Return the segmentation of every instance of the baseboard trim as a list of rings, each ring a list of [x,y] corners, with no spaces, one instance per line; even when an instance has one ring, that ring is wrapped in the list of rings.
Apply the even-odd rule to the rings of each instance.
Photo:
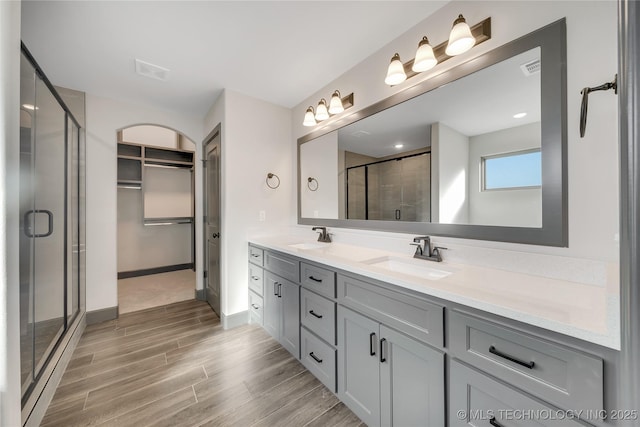
[[[187,263],[185,264],[181,264],[143,269],[131,271],[119,272],[117,278],[119,279],[123,279],[143,276],[169,272],[182,270],[189,269],[194,269],[194,263]]]
[[[110,320],[117,319],[119,315],[119,307],[117,306],[107,308],[93,311],[91,311],[86,313],[86,324],[90,325]]]
[[[195,292],[195,299],[201,301],[206,301],[206,297],[205,290],[203,289],[196,289]]]
[[[224,330],[230,329],[244,325],[248,323],[249,310],[246,310],[241,312],[230,315],[227,315],[222,312],[221,321]]]

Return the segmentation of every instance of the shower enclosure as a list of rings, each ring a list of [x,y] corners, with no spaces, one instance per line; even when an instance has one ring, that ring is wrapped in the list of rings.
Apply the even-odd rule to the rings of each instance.
[[[58,349],[78,323],[83,307],[81,291],[84,280],[84,156],[84,142],[76,119],[23,45],[21,61],[20,104],[20,169],[19,180],[20,202],[20,238],[19,242],[20,278],[20,337],[23,416],[34,403],[57,362]]]

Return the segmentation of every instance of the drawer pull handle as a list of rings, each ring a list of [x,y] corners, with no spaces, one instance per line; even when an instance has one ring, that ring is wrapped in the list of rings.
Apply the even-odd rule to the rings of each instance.
[[[252,252],[251,256],[255,258],[259,258],[261,256],[258,254],[253,254]]]
[[[491,417],[489,421],[490,424],[495,427],[504,427],[498,422],[497,422],[495,417]]]
[[[322,279],[318,279],[313,276],[309,276],[308,278],[313,281],[319,283],[323,282],[322,281]]]
[[[370,356],[375,356],[376,354],[376,346],[377,342],[376,335],[373,331],[371,334],[370,332]]]
[[[252,280],[256,281],[260,279],[258,276],[251,276]]]
[[[316,362],[321,364],[323,361],[323,360],[319,358],[312,352],[308,354],[310,355],[309,356],[315,360]]]
[[[251,303],[253,304],[251,304],[253,308],[257,310],[258,308],[259,310],[259,306],[255,304]]]
[[[312,310],[310,310],[309,313],[313,316],[319,319],[322,319],[323,317],[323,315],[320,315],[316,313]]]
[[[380,341],[380,362],[383,363],[387,361],[386,357],[384,355],[384,343],[387,341],[386,338],[382,338]]]
[[[493,346],[490,346],[489,351],[491,353],[508,360],[517,364],[525,367],[529,369],[533,369],[535,365],[535,361],[525,362],[517,359],[513,357],[499,351]]]

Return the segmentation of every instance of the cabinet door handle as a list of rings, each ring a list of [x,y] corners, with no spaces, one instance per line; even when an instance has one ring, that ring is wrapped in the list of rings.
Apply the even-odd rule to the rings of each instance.
[[[498,422],[497,422],[495,417],[491,417],[489,421],[490,425],[494,426],[495,427],[503,427],[503,425]]]
[[[251,303],[253,304],[251,304],[253,308],[257,310],[258,308],[259,310],[259,306],[255,304]]]
[[[382,338],[380,341],[380,362],[383,363],[387,361],[386,357],[384,355],[384,343],[387,341],[386,338]]]
[[[493,345],[489,347],[489,352],[512,362],[525,367],[529,369],[533,369],[535,365],[535,361],[525,362],[517,359],[513,357],[499,351]]]
[[[376,354],[376,346],[377,342],[376,335],[373,331],[371,334],[370,332],[370,356],[375,356]]]
[[[278,282],[274,282],[274,295],[277,296],[278,296],[278,288],[279,284]]]
[[[309,313],[313,316],[319,319],[322,319],[323,317],[323,315],[320,315],[316,313],[312,310],[310,310]]]
[[[252,280],[256,281],[260,279],[259,278],[258,276],[251,276]]]
[[[315,360],[316,362],[321,364],[323,361],[323,360],[319,358],[312,352],[308,354],[310,355],[309,356]]]
[[[313,281],[319,283],[323,282],[322,281],[322,279],[318,279],[313,276],[309,276],[308,278]]]
[[[282,288],[282,284],[280,283],[278,283],[278,294],[277,294],[279,298],[282,298],[282,294],[281,290]]]

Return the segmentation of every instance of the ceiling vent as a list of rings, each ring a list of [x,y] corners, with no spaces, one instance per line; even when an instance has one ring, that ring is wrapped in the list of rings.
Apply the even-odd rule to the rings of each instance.
[[[363,130],[359,130],[357,131],[352,133],[352,136],[358,138],[359,138],[370,135],[370,132],[368,132]]]
[[[135,58],[135,65],[136,73],[142,76],[152,78],[157,80],[166,81],[168,77],[170,70],[166,68],[155,65]]]
[[[540,59],[536,59],[534,60],[529,62],[521,65],[520,67],[523,73],[527,77],[540,72],[541,64]]]

